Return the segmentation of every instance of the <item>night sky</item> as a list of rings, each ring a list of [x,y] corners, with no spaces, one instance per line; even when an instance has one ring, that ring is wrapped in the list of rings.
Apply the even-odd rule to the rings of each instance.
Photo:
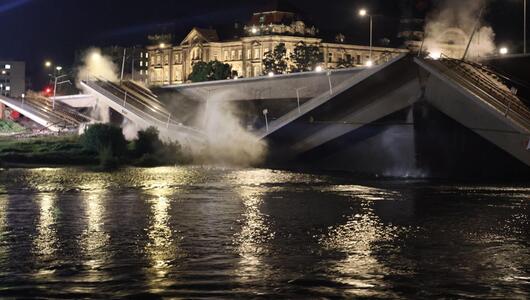
[[[2,33],[0,45],[0,59],[9,59],[22,60],[28,62],[28,75],[33,77],[36,82],[43,71],[42,63],[46,58],[65,66],[72,63],[75,51],[92,46],[147,44],[147,34],[159,32],[172,32],[179,38],[184,36],[193,26],[202,27],[230,24],[237,20],[242,23],[246,23],[252,14],[265,4],[267,0],[203,0],[199,1],[155,0],[144,1],[124,0],[0,0],[0,26]],[[386,17],[377,21],[374,29],[378,37],[388,36],[397,27],[396,23],[401,13],[398,0],[330,0],[326,1],[304,0],[291,0],[290,3],[297,7],[309,22],[315,25],[323,31],[344,33],[352,42],[367,43],[368,25],[366,21],[357,17],[356,13],[359,7],[369,7],[371,10]],[[487,19],[493,26],[497,34],[497,41],[501,43],[522,37],[522,0],[491,0]]]

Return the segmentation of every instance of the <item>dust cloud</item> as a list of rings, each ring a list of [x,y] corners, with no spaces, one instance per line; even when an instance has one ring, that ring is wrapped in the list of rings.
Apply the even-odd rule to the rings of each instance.
[[[485,8],[485,0],[445,0],[440,2],[440,5],[427,17],[425,29],[426,39],[425,37],[424,47],[430,54],[434,58],[439,58],[442,54],[452,58],[462,59],[470,37],[476,25],[482,9]],[[483,24],[481,19],[468,53],[466,59],[477,60],[483,57],[493,54],[496,48],[494,40],[496,35],[491,27]]]
[[[264,160],[267,146],[266,143],[244,128],[237,115],[237,110],[234,105],[227,101],[230,97],[230,91],[219,92],[209,97],[205,103],[201,112],[197,114],[195,122],[198,128],[203,128],[207,141],[207,145],[201,153],[195,154],[198,161],[206,163],[235,166],[251,166],[259,164]]]

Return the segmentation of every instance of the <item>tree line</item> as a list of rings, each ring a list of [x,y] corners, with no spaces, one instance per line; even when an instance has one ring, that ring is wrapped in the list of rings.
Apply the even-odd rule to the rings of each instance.
[[[284,43],[280,43],[271,51],[265,53],[262,61],[263,69],[262,75],[273,74],[285,74],[291,72],[293,73],[313,71],[324,62],[324,56],[320,48],[315,45],[311,45],[301,42],[294,49],[290,55],[287,54],[287,49]],[[229,79],[238,76],[237,72],[232,70],[231,65],[214,60],[209,62],[198,62],[193,65],[193,69],[188,79],[192,82],[198,82]],[[339,59],[337,63],[337,68],[346,68],[356,66],[350,55],[349,57]]]

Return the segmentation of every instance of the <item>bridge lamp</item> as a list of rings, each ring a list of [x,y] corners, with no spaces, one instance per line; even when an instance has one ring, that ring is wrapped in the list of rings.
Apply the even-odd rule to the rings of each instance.
[[[437,60],[441,58],[441,52],[437,51],[432,51],[434,52],[429,53],[429,57],[434,60]]]
[[[4,70],[2,70],[1,74],[4,75],[6,74],[6,71]]]
[[[258,31],[258,29],[256,27],[252,27],[251,30],[252,34],[256,34]]]
[[[369,12],[365,9],[360,9],[359,12],[359,16],[364,17],[368,16],[369,17],[370,27],[370,61],[372,60],[372,56],[373,40],[373,16],[370,14],[367,13]]]
[[[501,47],[499,50],[499,54],[504,55],[508,54],[509,51],[507,47]]]
[[[315,69],[316,72],[322,72],[323,70],[322,66],[317,66]]]
[[[373,61],[372,60],[368,60],[367,62],[366,60],[365,66],[368,67],[372,67],[373,65]]]
[[[268,77],[274,77],[275,73],[274,75],[274,71],[273,73],[272,71],[268,73]]]

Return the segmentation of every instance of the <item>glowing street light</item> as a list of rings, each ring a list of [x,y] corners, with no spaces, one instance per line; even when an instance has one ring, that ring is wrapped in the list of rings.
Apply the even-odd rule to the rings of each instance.
[[[434,60],[437,60],[441,58],[441,52],[439,51],[434,51],[430,53],[429,52],[429,57]]]
[[[274,75],[274,71],[273,73],[272,71],[268,73],[268,77],[274,77],[275,73]]]
[[[45,61],[44,65],[46,68],[50,68],[52,66],[52,62],[50,61]]]
[[[256,34],[258,31],[258,29],[256,27],[252,27],[251,30],[252,34]]]
[[[370,67],[374,66],[373,65],[373,61],[372,60],[368,60],[367,62],[366,60],[365,66]]]
[[[164,43],[160,43],[159,46],[161,48],[165,48],[166,46],[166,44]]]
[[[57,66],[56,69],[59,73],[62,69],[62,67],[61,66]]]
[[[499,50],[499,54],[504,55],[508,54],[509,51],[507,47],[501,47]]]
[[[370,13],[369,15],[368,12],[366,9],[362,9],[360,10],[359,11],[359,16],[364,17],[368,16],[369,17],[370,25],[370,51],[369,49],[370,55],[370,61],[372,61],[372,57],[373,39],[373,17]]]
[[[316,72],[322,72],[323,70],[322,66],[317,66],[315,69]]]

